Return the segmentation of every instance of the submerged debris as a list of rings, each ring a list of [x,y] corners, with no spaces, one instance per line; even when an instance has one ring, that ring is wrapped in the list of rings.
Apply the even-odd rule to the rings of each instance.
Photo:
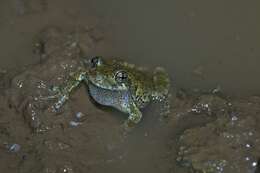
[[[74,120],[70,121],[69,123],[70,127],[76,127],[82,124],[82,122],[86,119],[86,115],[85,114],[81,112],[77,112],[75,115],[75,116]]]
[[[60,168],[59,172],[66,173],[74,173],[74,172],[71,165],[65,165],[61,168]]]
[[[85,116],[82,112],[77,112],[75,117],[78,119],[80,119]]]
[[[22,88],[23,86],[23,81],[17,81],[17,86],[18,88]]]
[[[222,90],[220,85],[219,85],[211,91],[213,92],[211,93],[215,94],[220,93]]]
[[[7,145],[8,151],[12,153],[16,153],[16,152],[20,151],[21,147],[19,144],[13,143],[15,144],[11,144]]]
[[[81,123],[82,122],[70,121],[69,125],[71,126],[69,127],[76,127],[80,125]]]
[[[87,115],[81,112],[77,112],[75,115],[75,121],[80,122],[82,122],[86,120],[87,116]]]

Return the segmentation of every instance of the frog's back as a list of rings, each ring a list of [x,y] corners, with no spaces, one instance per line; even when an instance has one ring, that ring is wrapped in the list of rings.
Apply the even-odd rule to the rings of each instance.
[[[158,67],[152,72],[144,68],[138,67],[134,66],[136,65],[126,63],[122,63],[123,67],[127,72],[130,76],[131,81],[130,88],[133,97],[135,101],[139,107],[143,107],[152,100],[163,100],[167,95],[169,90],[170,82],[169,77],[165,70],[162,68]]]

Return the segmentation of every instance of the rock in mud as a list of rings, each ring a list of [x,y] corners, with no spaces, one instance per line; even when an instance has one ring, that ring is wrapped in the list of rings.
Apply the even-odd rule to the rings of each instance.
[[[22,114],[26,122],[28,123],[32,130],[40,132],[45,131],[58,125],[60,120],[57,116],[52,116],[57,113],[54,113],[51,108],[55,101],[55,93],[49,89],[53,86],[57,86],[61,85],[69,78],[69,74],[82,66],[80,55],[80,48],[74,44],[77,40],[76,39],[75,33],[67,32],[56,27],[48,27],[41,32],[38,37],[44,44],[44,52],[42,51],[46,56],[45,60],[39,63],[31,66],[12,79],[11,85],[11,89],[8,90],[9,100],[10,104],[16,109],[17,113]],[[68,107],[67,111],[65,105],[63,115],[68,114],[72,114],[71,110]]]
[[[202,127],[192,128],[184,131],[179,140],[179,148],[177,161],[182,165],[190,168],[191,172],[206,173],[254,173],[258,166],[258,162],[260,157],[260,143],[259,114],[260,110],[259,103],[251,103],[249,99],[241,101],[238,101],[232,104],[232,109],[222,115],[217,117],[216,121],[209,123]]]

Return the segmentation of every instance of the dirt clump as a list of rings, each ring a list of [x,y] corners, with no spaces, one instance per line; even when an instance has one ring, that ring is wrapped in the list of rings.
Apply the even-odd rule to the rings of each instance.
[[[179,141],[178,157],[177,160],[183,166],[190,168],[191,172],[216,173],[225,173],[238,172],[236,173],[254,172],[257,168],[260,155],[260,149],[259,145],[260,139],[259,118],[260,106],[259,108],[260,101],[255,97],[250,97],[250,98],[234,100],[231,102],[223,101],[216,104],[218,108],[214,111],[214,109],[206,109],[207,112],[216,114],[216,110],[221,110],[217,115],[216,120],[205,124],[205,125],[188,129],[180,136]],[[203,102],[204,107],[210,99],[204,97]],[[211,108],[208,104],[207,108]],[[199,103],[202,103],[201,99]],[[199,113],[201,112],[195,111]]]

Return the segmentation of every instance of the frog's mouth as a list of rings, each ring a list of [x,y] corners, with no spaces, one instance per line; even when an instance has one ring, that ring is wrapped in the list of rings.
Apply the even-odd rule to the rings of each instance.
[[[94,79],[90,77],[87,80],[88,85],[92,85],[98,88],[106,90],[117,91],[127,91],[128,89],[128,88],[124,83],[120,84],[106,80],[100,79],[96,79],[96,78]]]

